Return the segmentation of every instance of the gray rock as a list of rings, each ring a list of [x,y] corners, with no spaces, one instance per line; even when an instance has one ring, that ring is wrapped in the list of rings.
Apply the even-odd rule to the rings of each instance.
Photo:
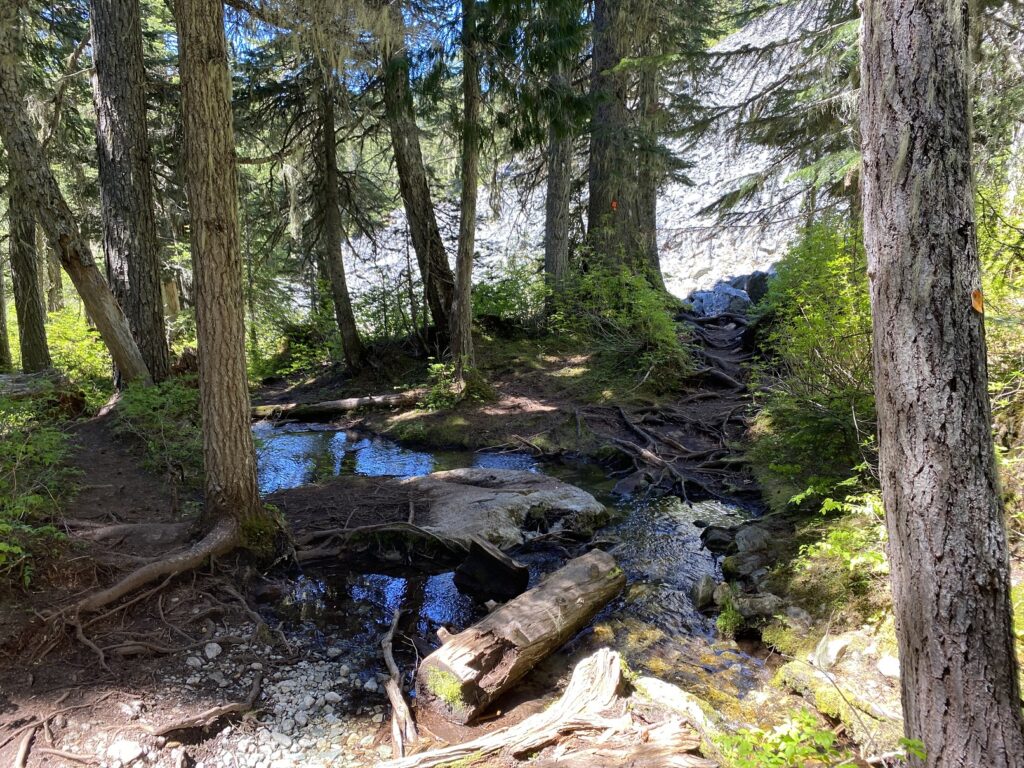
[[[773,536],[770,531],[756,524],[742,525],[736,533],[735,538],[736,547],[739,552],[756,552],[768,550],[773,540]]]
[[[730,555],[722,561],[723,574],[732,579],[746,578],[761,568],[769,564],[770,558],[766,552],[753,552],[749,551]]]
[[[832,637],[826,636],[819,641],[813,655],[813,662],[819,669],[829,670],[841,659],[850,646],[851,638],[848,634]]]
[[[127,765],[140,757],[144,754],[144,748],[137,742],[125,739],[117,739],[108,746],[106,750],[107,757],[114,761]]]
[[[732,589],[728,583],[723,582],[718,584],[714,589],[713,594],[713,601],[716,606],[721,607],[725,605],[731,598],[733,593]]]
[[[899,679],[900,675],[900,664],[898,658],[892,655],[886,654],[880,658],[876,665],[877,671],[884,677],[891,679]]]
[[[748,276],[744,289],[753,303],[757,303],[761,301],[767,293],[769,285],[770,275],[766,272],[760,271],[756,271]]]
[[[374,678],[369,678],[363,686],[364,690],[372,692],[376,692],[378,689],[378,684]]]
[[[336,646],[327,649],[327,655],[329,659],[335,659],[339,657],[344,654],[344,649]]]
[[[714,595],[716,587],[715,580],[709,575],[705,574],[698,580],[693,589],[693,601],[698,610],[702,610],[714,604]]]
[[[325,702],[332,703],[337,703],[341,701],[341,696],[337,693],[333,691],[328,691],[324,696]]]
[[[779,597],[769,593],[734,596],[733,601],[737,611],[746,619],[769,618],[782,611],[785,602]]]
[[[193,669],[198,669],[202,667],[204,662],[199,657],[193,656],[189,656],[185,662],[187,666]]]
[[[710,525],[703,530],[700,535],[701,540],[705,548],[711,552],[717,554],[725,554],[736,551],[735,534],[731,529],[715,525]]]
[[[306,712],[299,710],[294,716],[294,720],[295,724],[299,727],[303,727],[307,726],[308,722],[308,716]]]
[[[204,654],[208,660],[212,660],[218,657],[222,652],[222,648],[218,643],[210,642],[212,643],[207,643],[204,649]]]
[[[293,741],[291,737],[286,734],[279,731],[273,731],[271,734],[271,739],[278,745],[287,749],[292,745]]]
[[[697,291],[692,294],[689,299],[695,314],[706,316],[712,316],[728,312],[738,314],[745,313],[752,302],[746,291],[734,287],[725,283],[720,283],[709,291]]]
[[[813,618],[809,612],[797,606],[786,606],[785,613],[789,625],[795,628],[802,629],[809,629],[813,622]]]
[[[422,514],[417,509],[417,523],[422,527],[443,536],[467,542],[474,536],[478,536],[499,547],[507,548],[524,543],[523,530],[528,519],[541,517],[547,520],[552,530],[563,530],[587,534],[609,520],[608,510],[590,494],[576,487],[538,473],[516,470],[471,468],[437,472],[429,475],[394,481],[405,491],[427,502],[427,508]]]

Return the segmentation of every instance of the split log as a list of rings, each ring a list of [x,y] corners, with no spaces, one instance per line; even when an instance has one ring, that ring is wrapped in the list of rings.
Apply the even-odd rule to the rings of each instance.
[[[418,672],[419,705],[427,707],[456,722],[468,723],[540,661],[565,643],[592,619],[602,607],[619,594],[625,583],[625,575],[612,556],[599,549],[571,561],[532,589],[492,612],[486,618],[452,638],[423,661]]]
[[[454,584],[460,591],[495,599],[511,599],[521,594],[527,589],[529,578],[529,568],[506,554],[489,542],[476,535],[470,537],[469,550],[466,558],[454,571]]]
[[[555,704],[515,725],[489,733],[467,742],[382,763],[378,768],[435,768],[462,762],[469,764],[500,752],[505,752],[515,757],[528,756],[577,731],[604,731],[622,728],[628,724],[629,716],[625,711],[625,700],[619,695],[623,684],[621,662],[618,653],[602,647],[578,664],[563,695]]]
[[[379,409],[415,406],[422,396],[419,390],[390,394],[348,398],[314,403],[293,403],[257,405],[252,407],[252,417],[259,419],[278,419],[285,418],[298,421],[327,421],[356,410],[368,408]]]
[[[395,609],[389,630],[381,640],[382,652],[389,675],[385,685],[385,690],[392,707],[392,716],[391,723],[393,756],[399,758],[405,756],[405,746],[417,743],[418,735],[411,713],[402,693],[401,674],[393,656],[393,641],[401,613],[401,609]]]

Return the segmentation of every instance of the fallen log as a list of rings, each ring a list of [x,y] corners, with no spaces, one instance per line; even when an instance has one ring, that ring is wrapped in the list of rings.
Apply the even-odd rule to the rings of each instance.
[[[454,765],[493,764],[489,758],[500,754],[518,760],[528,759],[549,747],[554,747],[551,754],[546,753],[537,764],[547,766],[573,766],[617,768],[628,765],[649,768],[714,768],[715,764],[694,753],[701,742],[687,722],[674,716],[654,726],[629,712],[619,655],[605,647],[578,663],[564,693],[552,706],[512,726],[491,732],[469,741],[382,763],[377,768],[437,768]]]
[[[252,417],[258,419],[286,419],[299,421],[327,421],[356,410],[369,408],[378,409],[408,407],[415,406],[423,394],[419,390],[390,394],[348,398],[312,403],[292,403],[256,405],[252,407]]]
[[[596,550],[571,561],[532,589],[490,613],[486,618],[451,638],[422,662],[418,672],[419,706],[429,708],[456,722],[468,723],[540,661],[561,646],[587,624],[599,610],[619,593],[625,584],[625,575],[608,553]]]

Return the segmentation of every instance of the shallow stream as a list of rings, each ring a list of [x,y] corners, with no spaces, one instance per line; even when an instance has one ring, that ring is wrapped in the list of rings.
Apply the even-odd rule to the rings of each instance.
[[[634,669],[675,683],[721,707],[757,708],[758,688],[770,671],[760,651],[716,638],[714,620],[696,611],[691,598],[693,587],[705,573],[721,580],[719,564],[701,544],[696,523],[735,524],[748,516],[738,507],[717,501],[686,503],[676,497],[657,499],[623,499],[610,493],[614,482],[598,465],[540,463],[529,454],[411,450],[379,436],[352,433],[314,425],[259,423],[254,429],[258,441],[259,481],[263,493],[324,481],[338,475],[389,476],[407,477],[462,467],[508,468],[546,473],[589,491],[615,512],[613,522],[595,534],[593,543],[612,553],[629,578],[623,595],[603,610],[591,627],[573,642],[565,653],[585,651],[591,646],[610,645],[621,652]],[[346,648],[351,655],[373,666],[380,638],[396,608],[402,607],[408,616],[401,626],[405,634],[433,640],[440,625],[455,632],[476,621],[486,611],[477,601],[455,589],[452,571],[433,573],[383,564],[370,570],[334,566],[307,568],[293,580],[274,610],[292,630],[310,633],[321,642]],[[531,568],[531,584],[543,573],[559,568],[570,554],[557,546],[529,549],[514,555]]]

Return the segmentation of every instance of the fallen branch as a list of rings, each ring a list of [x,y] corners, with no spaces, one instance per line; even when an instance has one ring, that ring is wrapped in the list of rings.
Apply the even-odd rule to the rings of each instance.
[[[402,693],[401,682],[401,675],[393,656],[393,639],[401,613],[401,609],[395,609],[389,630],[382,639],[381,644],[384,660],[389,673],[389,678],[385,684],[385,690],[392,707],[392,718],[391,722],[393,746],[393,757],[398,758],[405,757],[405,744],[415,744],[418,739],[416,728],[411,713]]]
[[[294,403],[257,405],[252,407],[252,417],[258,419],[279,419],[286,418],[299,421],[327,421],[333,418],[356,410],[370,408],[379,409],[415,406],[423,394],[419,389],[400,393],[349,398],[315,403]]]
[[[206,710],[196,715],[173,722],[158,728],[145,728],[151,735],[165,737],[176,732],[193,729],[208,729],[221,719],[234,714],[243,714],[253,709],[260,695],[262,680],[262,672],[256,672],[250,692],[244,701],[217,706]]]
[[[33,739],[38,728],[38,723],[28,729],[25,733],[21,741],[13,763],[13,768],[23,768],[26,764]]]

